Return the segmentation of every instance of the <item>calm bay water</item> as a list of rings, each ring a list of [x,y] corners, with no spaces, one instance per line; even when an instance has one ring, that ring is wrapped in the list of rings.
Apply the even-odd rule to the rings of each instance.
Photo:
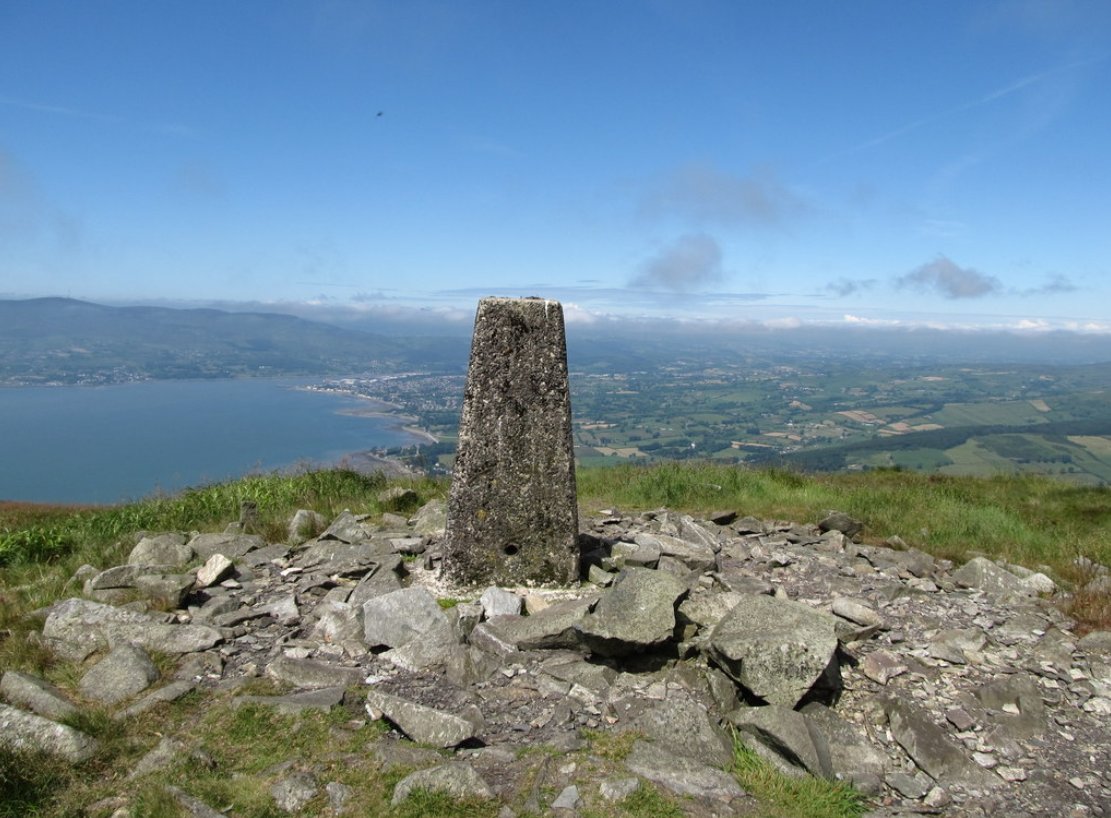
[[[270,471],[304,463],[333,464],[352,452],[411,443],[414,439],[388,419],[342,413],[367,407],[366,402],[338,395],[296,390],[301,381],[252,379],[209,381],[155,381],[104,387],[0,388],[0,499],[43,502],[110,503],[238,477],[253,471]]]

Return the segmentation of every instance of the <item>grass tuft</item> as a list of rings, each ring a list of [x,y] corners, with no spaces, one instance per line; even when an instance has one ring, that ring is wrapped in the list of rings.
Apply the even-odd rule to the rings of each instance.
[[[775,769],[734,737],[732,772],[744,790],[759,800],[766,810],[760,814],[769,818],[857,818],[865,813],[867,806],[864,797],[847,785],[810,776],[794,779]]]

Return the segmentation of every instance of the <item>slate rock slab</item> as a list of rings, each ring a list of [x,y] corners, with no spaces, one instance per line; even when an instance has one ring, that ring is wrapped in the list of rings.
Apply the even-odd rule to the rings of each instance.
[[[476,730],[473,724],[462,717],[372,689],[367,695],[368,714],[375,715],[372,711],[378,711],[416,742],[444,748],[454,747],[475,736]]]
[[[86,699],[112,705],[130,698],[146,689],[159,678],[159,672],[147,653],[141,648],[130,643],[119,643],[108,654],[83,675],[78,684],[79,691]]]
[[[0,747],[17,751],[41,751],[75,764],[86,761],[96,753],[98,746],[96,740],[78,730],[0,703]]]
[[[460,799],[475,797],[488,799],[495,797],[493,790],[471,765],[465,762],[455,762],[414,772],[399,781],[395,788],[391,804],[396,806],[406,799],[413,790],[420,789],[436,792],[443,792]]]
[[[677,794],[726,802],[744,796],[745,792],[733,777],[722,770],[674,753],[667,747],[644,741],[637,741],[624,764],[630,771]]]
[[[708,646],[710,655],[728,675],[756,696],[772,704],[793,708],[834,663],[837,644],[835,618],[798,602],[760,595],[746,595],[720,620],[711,633]]]
[[[439,606],[432,594],[422,587],[413,586],[372,598],[363,603],[364,638],[368,647],[399,647],[417,637],[421,637],[438,630],[450,630],[450,624],[443,610]]]
[[[43,627],[43,635],[62,658],[73,661],[81,661],[94,652],[119,642],[130,642],[146,649],[176,654],[207,650],[224,640],[221,632],[209,626],[190,624],[170,624],[153,616],[77,598],[70,598],[52,607]]]
[[[266,674],[271,677],[290,684],[297,688],[313,690],[324,688],[343,687],[358,684],[363,681],[364,673],[359,667],[350,667],[309,659],[298,659],[280,655],[266,667]]]
[[[59,721],[76,715],[77,709],[58,688],[46,681],[32,675],[18,671],[11,670],[5,672],[0,680],[0,694],[9,702],[18,707],[29,710],[48,719]]]
[[[185,536],[177,533],[165,533],[158,535],[143,537],[130,553],[127,562],[132,565],[159,565],[182,566],[191,561],[194,555],[192,547],[187,544]]]
[[[629,568],[624,570],[613,586],[601,595],[592,613],[584,617],[579,627],[584,642],[591,651],[602,656],[621,656],[658,647],[671,639],[676,626],[675,609],[676,603],[687,591],[687,585],[671,574],[640,568]]]
[[[883,705],[893,737],[906,751],[918,767],[936,780],[983,787],[1001,783],[1000,779],[983,769],[968,757],[962,748],[948,736],[944,730],[932,722],[922,710],[900,699],[891,697],[884,700]]]

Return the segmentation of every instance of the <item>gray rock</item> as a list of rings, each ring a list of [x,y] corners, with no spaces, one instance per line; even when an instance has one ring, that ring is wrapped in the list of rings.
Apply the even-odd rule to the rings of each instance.
[[[129,774],[127,779],[133,779],[166,769],[176,764],[187,762],[193,765],[198,765],[211,768],[214,764],[213,760],[204,752],[190,748],[186,743],[176,738],[167,736],[162,738],[156,746],[143,756]]]
[[[873,745],[862,728],[843,719],[832,709],[815,701],[804,706],[801,712],[806,718],[809,732],[820,737],[815,740],[816,748],[824,738],[834,779],[850,782],[863,791],[869,791],[874,783],[881,780],[886,770],[887,762],[886,756]]]
[[[233,560],[244,556],[249,552],[266,546],[265,540],[260,535],[232,533],[208,533],[195,536],[189,543],[196,555],[203,560],[207,560],[216,553],[220,553]]]
[[[447,512],[447,505],[443,500],[435,499],[429,501],[417,511],[409,521],[413,528],[414,532],[420,535],[443,535],[446,526]]]
[[[640,546],[651,549],[659,549],[660,557],[670,557],[680,562],[688,569],[701,572],[713,569],[717,563],[714,548],[702,542],[694,542],[662,534],[656,535],[643,532],[637,534],[634,538],[635,543]]]
[[[316,689],[357,685],[363,681],[364,673],[359,667],[347,667],[316,660],[291,658],[287,656],[279,656],[266,667],[266,674],[271,677],[290,684],[299,689]]]
[[[233,562],[222,553],[214,553],[198,570],[196,576],[196,588],[207,588],[217,583],[229,575],[233,568]]]
[[[676,625],[675,604],[687,590],[686,585],[678,579],[666,573],[639,568],[630,568],[625,570],[613,586],[601,595],[592,613],[584,617],[579,627],[584,643],[595,653],[605,656],[620,656],[657,647],[671,639]]]
[[[100,661],[84,674],[78,685],[79,692],[87,699],[111,705],[132,697],[146,689],[159,678],[159,672],[147,653],[141,647],[125,642],[118,644]]]
[[[583,598],[564,600],[553,604],[531,616],[499,616],[477,626],[470,635],[470,642],[492,653],[501,655],[517,650],[574,649],[580,645],[580,636],[576,627],[587,613],[589,606],[597,600],[596,595]]]
[[[342,646],[348,655],[357,656],[367,653],[363,639],[364,631],[361,615],[361,609],[346,603],[325,600],[316,607],[318,618],[310,633],[310,638],[326,644],[333,644]]]
[[[866,655],[860,665],[861,672],[868,678],[881,685],[885,685],[892,679],[907,672],[909,668],[905,660],[896,654],[889,651],[880,650]]]
[[[127,562],[132,565],[155,565],[182,566],[188,563],[193,559],[194,551],[187,543],[184,535],[176,533],[166,533],[152,536],[143,537],[130,553]]]
[[[173,795],[178,804],[186,813],[189,818],[227,818],[224,814],[213,809],[200,799],[187,793],[175,786],[166,786],[166,791]]]
[[[318,791],[318,785],[314,777],[308,773],[300,772],[278,781],[270,787],[270,793],[274,800],[277,807],[286,813],[294,813],[299,811],[315,797]]]
[[[375,532],[373,525],[367,522],[367,516],[363,515],[357,517],[345,509],[318,538],[319,541],[336,540],[346,543],[355,543],[364,542],[371,539]]]
[[[494,799],[494,792],[482,777],[467,762],[452,762],[447,764],[414,772],[399,781],[395,788],[391,803],[396,806],[406,799],[413,790],[420,789],[435,792],[445,792],[458,799],[475,798]]]
[[[577,786],[573,784],[564,788],[551,804],[551,809],[562,810],[574,810],[580,805],[581,800]]]
[[[999,597],[1011,594],[1029,595],[1030,591],[1024,586],[1019,578],[984,557],[976,557],[952,573],[952,578],[959,586],[976,589],[994,597]]]
[[[680,603],[678,610],[680,622],[688,622],[696,625],[700,628],[711,629],[734,607],[742,600],[742,594],[733,591],[715,592],[700,590],[696,590]]]
[[[325,786],[331,812],[338,815],[343,812],[346,804],[355,791],[352,788],[340,782],[329,782]]]
[[[1031,739],[1043,733],[1047,726],[1046,712],[1039,686],[1029,674],[1018,674],[979,686],[974,690],[974,695],[984,707],[997,712],[992,714],[992,721],[1013,739]]]
[[[770,703],[793,708],[829,668],[834,668],[837,643],[834,618],[801,603],[764,596],[747,596],[719,622],[710,635],[708,646],[710,654],[727,674],[755,695]]]
[[[831,609],[834,614],[847,620],[862,626],[880,626],[884,623],[882,617],[872,608],[857,600],[845,597],[834,598]]]
[[[612,802],[617,801],[622,801],[638,790],[640,785],[639,779],[632,777],[629,778],[609,779],[602,781],[599,787],[599,791],[601,796],[604,800]]]
[[[485,613],[486,618],[492,618],[496,616],[513,615],[520,615],[522,608],[522,599],[518,595],[495,586],[487,588],[479,598],[479,602]]]
[[[155,605],[167,609],[180,609],[193,586],[194,578],[191,574],[151,574],[137,577],[135,581],[135,588],[145,597]]]
[[[287,534],[289,542],[296,544],[302,543],[326,527],[326,519],[317,512],[305,509],[299,509],[293,514],[287,526]]]
[[[1111,631],[1103,630],[1097,630],[1089,633],[1082,637],[1077,644],[1080,649],[1091,652],[1111,655]]]
[[[475,726],[465,718],[371,689],[367,695],[367,710],[374,718],[374,710],[378,711],[394,724],[411,739],[416,742],[444,748],[456,746],[476,735]]]
[[[132,718],[148,711],[160,704],[175,701],[196,688],[196,680],[176,680],[147,694],[128,707],[114,714],[113,718],[120,720]]]
[[[766,747],[791,764],[804,769],[814,776],[832,778],[833,770],[828,744],[824,735],[809,725],[806,715],[790,709],[774,705],[764,707],[740,708],[727,715],[728,720],[739,729],[751,735]]]
[[[637,741],[624,763],[629,771],[680,795],[726,802],[746,794],[733,777],[723,771],[683,756],[672,754],[668,748],[644,741]]]
[[[216,629],[203,625],[181,624],[168,624],[152,616],[72,597],[52,607],[43,628],[43,635],[51,646],[66,660],[81,661],[94,651],[106,648],[111,643],[132,642],[146,649],[175,654],[206,650],[223,641],[222,634]]]
[[[42,679],[19,671],[10,670],[5,672],[0,680],[0,693],[7,701],[20,708],[30,710],[39,715],[52,720],[58,721],[71,718],[79,711],[58,688]]]
[[[980,767],[967,756],[962,748],[953,741],[918,708],[900,699],[888,698],[883,703],[893,737],[914,761],[917,766],[936,780],[962,783],[970,786],[985,787],[998,783],[998,779]]]
[[[967,629],[949,629],[941,631],[930,641],[930,656],[955,664],[966,664],[968,660],[968,652],[980,652],[987,643],[987,638],[983,631],[977,628]]]
[[[863,523],[843,512],[831,511],[817,524],[821,532],[838,531],[851,539],[863,530]]]
[[[434,631],[450,631],[450,624],[444,612],[430,593],[422,587],[416,586],[395,591],[367,600],[363,605],[364,639],[368,647],[399,647],[418,637],[424,637]]]
[[[95,739],[73,728],[62,725],[37,715],[0,704],[0,747],[16,751],[40,751],[75,764],[86,761],[95,754],[99,746]]]
[[[685,699],[676,698],[653,703],[631,722],[630,728],[645,735],[660,745],[704,764],[716,767],[725,767],[732,759],[732,746],[729,738],[704,707]]]
[[[161,569],[172,570],[172,566],[165,566],[130,564],[115,566],[102,571],[85,582],[84,589],[86,593],[111,589],[135,588],[137,578],[144,575],[158,573]]]

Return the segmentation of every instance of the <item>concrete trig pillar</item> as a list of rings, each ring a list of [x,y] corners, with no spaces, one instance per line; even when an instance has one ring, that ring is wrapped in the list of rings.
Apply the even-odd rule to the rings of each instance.
[[[571,583],[579,580],[578,524],[565,333],[562,308],[558,302],[542,299],[483,298],[478,304],[449,503],[443,566],[448,579],[465,584]]]

